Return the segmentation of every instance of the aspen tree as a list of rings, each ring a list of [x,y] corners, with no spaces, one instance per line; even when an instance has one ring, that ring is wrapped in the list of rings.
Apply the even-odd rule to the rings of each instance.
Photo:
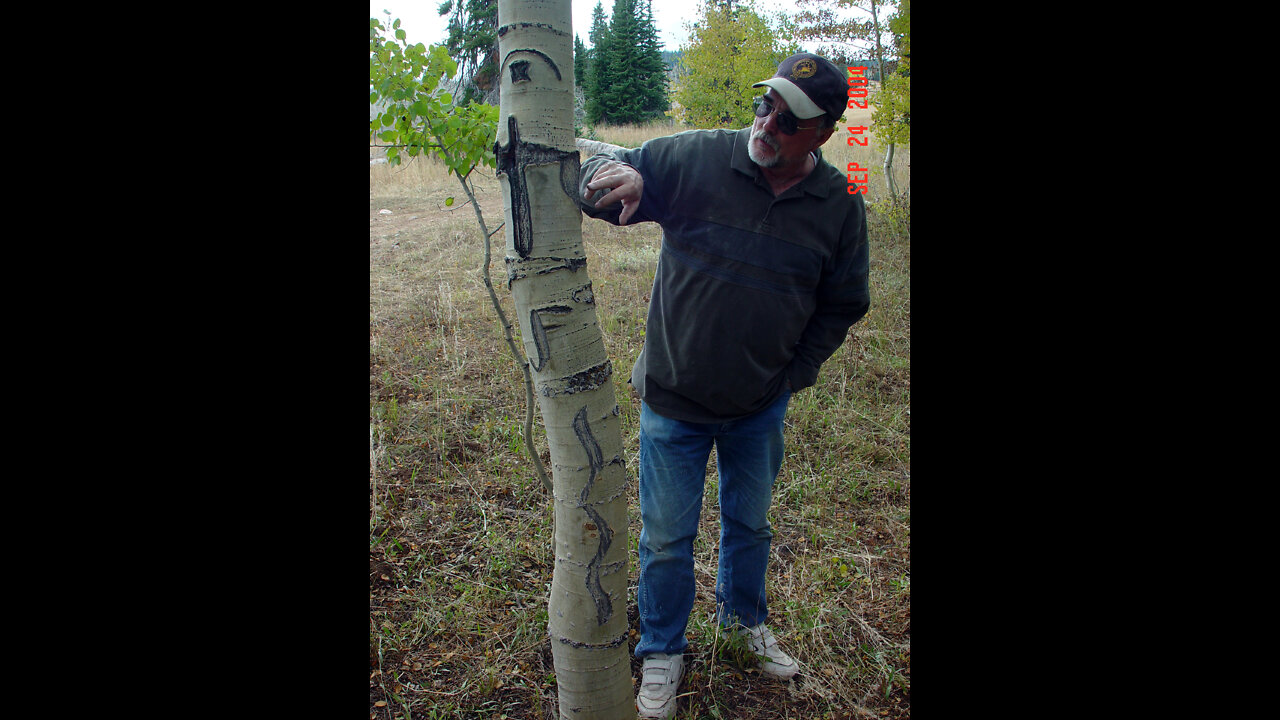
[[[628,557],[626,498],[627,473],[623,461],[619,414],[581,236],[581,213],[576,202],[580,165],[574,137],[571,6],[569,0],[498,0],[500,104],[496,149],[498,177],[504,194],[507,276],[547,435],[551,461],[555,514],[554,567],[548,626],[559,697],[559,717],[592,720],[634,719],[636,712],[627,643]]]

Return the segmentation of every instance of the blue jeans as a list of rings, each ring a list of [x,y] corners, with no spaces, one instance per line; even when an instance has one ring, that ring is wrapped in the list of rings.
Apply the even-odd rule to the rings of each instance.
[[[640,423],[639,490],[642,526],[639,543],[640,571],[638,593],[641,637],[634,652],[638,658],[652,653],[681,653],[687,648],[686,630],[695,595],[693,548],[701,510],[706,465],[713,443],[717,450],[721,534],[716,590],[717,609],[724,623],[733,618],[749,627],[766,621],[765,575],[772,533],[767,517],[773,484],[783,459],[783,420],[790,396],[786,391],[770,406],[746,418],[718,424],[690,423],[663,417],[642,403]]]

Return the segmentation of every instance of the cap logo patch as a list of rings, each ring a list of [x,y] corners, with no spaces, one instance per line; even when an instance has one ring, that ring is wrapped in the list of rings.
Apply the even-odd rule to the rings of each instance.
[[[817,71],[817,65],[815,61],[811,59],[805,59],[797,62],[790,73],[792,79],[800,79],[812,77]]]

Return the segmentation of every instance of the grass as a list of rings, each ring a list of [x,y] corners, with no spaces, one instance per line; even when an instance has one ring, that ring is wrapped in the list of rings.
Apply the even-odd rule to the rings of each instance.
[[[460,197],[456,181],[434,162],[416,160],[400,168],[370,165],[370,616],[370,718],[555,718],[557,695],[546,627],[554,515],[524,450],[520,434],[524,415],[523,378],[509,354],[480,277],[482,250],[473,210],[445,198]],[[794,398],[786,423],[788,454],[776,486],[771,518],[775,533],[768,581],[772,629],[803,669],[793,684],[771,681],[749,666],[705,617],[712,611],[718,532],[713,481],[709,482],[695,558],[698,587],[677,718],[907,718],[910,714],[910,211],[889,209],[883,202],[883,178],[873,178],[869,199],[872,307],[821,371],[817,385]],[[643,342],[644,321],[662,231],[651,223],[624,229],[584,218],[583,236],[622,419],[623,444],[629,473],[637,468],[638,401],[625,380]],[[883,153],[847,145],[838,131],[823,151],[830,162],[879,167]],[[492,229],[503,220],[501,192],[492,171],[478,172],[477,199]],[[635,600],[638,505],[633,482],[629,500],[630,624],[638,629]],[[673,127],[596,128],[596,138],[632,147]],[[909,187],[909,151],[898,149],[899,188]],[[501,279],[503,233],[496,234],[492,274]],[[511,296],[499,282],[499,296],[508,315],[515,316]],[[548,459],[539,417],[534,427],[543,459]]]

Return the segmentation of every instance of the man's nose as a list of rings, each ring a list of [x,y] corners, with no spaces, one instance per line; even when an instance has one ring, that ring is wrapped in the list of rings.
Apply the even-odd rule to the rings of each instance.
[[[778,127],[777,123],[778,111],[775,107],[764,119],[764,121],[761,127],[763,129],[771,135],[775,135],[778,134]]]

